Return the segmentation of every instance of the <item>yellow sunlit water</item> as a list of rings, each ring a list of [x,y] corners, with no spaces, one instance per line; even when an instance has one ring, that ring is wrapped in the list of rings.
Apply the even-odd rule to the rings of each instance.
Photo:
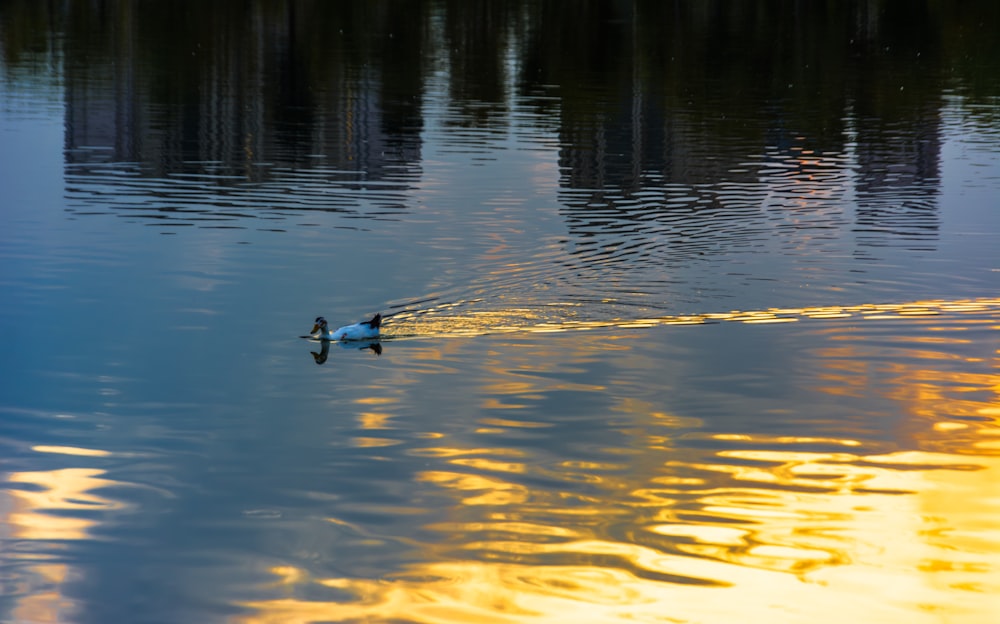
[[[348,537],[357,549],[399,547],[399,562],[375,575],[351,571],[365,561],[337,560],[337,574],[279,555],[247,560],[269,579],[260,598],[243,600],[241,622],[378,621],[477,622],[992,622],[1000,604],[1000,350],[970,349],[996,332],[1000,299],[926,301],[888,306],[769,310],[641,320],[640,327],[625,323],[551,325],[550,338],[528,341],[516,336],[489,349],[471,386],[448,388],[453,404],[473,404],[478,414],[464,437],[442,427],[404,433],[405,417],[397,410],[471,344],[457,338],[494,333],[467,323],[453,341],[413,341],[412,361],[435,363],[388,395],[379,381],[350,401],[356,433],[343,444],[391,463],[399,451],[418,463],[399,480],[402,501],[365,500],[337,507],[313,520]],[[628,385],[630,378],[657,384],[648,355],[639,346],[650,327],[675,325],[679,323],[811,324],[809,349],[798,354],[813,398],[883,400],[892,419],[871,413],[865,420],[809,425],[802,435],[762,431],[759,423],[727,430],[708,429],[703,418],[671,410]],[[69,462],[65,468],[9,473],[3,508],[6,539],[55,544],[91,540],[129,506],[111,494],[124,484],[84,462],[144,456],[73,445],[35,444],[29,451]],[[534,406],[554,393],[613,400],[607,404],[607,419],[621,439],[593,446],[590,455],[563,456],[518,441],[556,431],[562,423],[539,416]],[[18,599],[12,614],[23,621],[63,621],[77,606],[64,587],[82,573],[74,565],[35,556],[26,562],[40,588]],[[352,512],[411,519],[411,530],[400,534],[349,516]],[[618,367],[603,379],[580,374],[610,353],[621,355]],[[764,412],[779,417],[810,409],[799,402],[770,404]],[[280,517],[280,510],[244,510],[250,518]],[[572,339],[580,329],[592,329],[600,343]],[[790,327],[760,328],[776,339]],[[886,428],[886,445],[870,428]]]
[[[702,488],[696,519],[680,522],[668,515],[656,523],[656,514],[633,510],[632,520],[647,514],[649,522],[625,525],[626,541],[596,540],[589,529],[567,529],[575,514],[551,506],[546,512],[562,526],[489,520],[497,511],[483,513],[481,523],[435,527],[449,534],[495,534],[494,539],[466,541],[461,547],[470,553],[464,561],[454,554],[447,560],[410,565],[394,576],[378,579],[324,578],[305,581],[347,592],[351,599],[326,602],[296,597],[248,604],[260,612],[243,622],[298,622],[363,619],[432,622],[652,621],[837,622],[938,622],[946,613],[949,620],[987,622],[1000,606],[996,571],[1000,561],[1000,533],[990,519],[1000,512],[1000,461],[992,457],[977,460],[975,470],[948,468],[954,459],[935,456],[876,457],[855,459],[799,456],[793,460],[799,470],[811,472],[834,460],[840,479],[855,484],[840,491],[818,493]],[[516,518],[533,512],[530,492],[521,499],[502,498],[488,501]],[[932,466],[932,470],[888,471],[863,466],[868,463]],[[613,517],[624,501],[592,500],[593,512],[607,506]],[[465,483],[462,488],[504,489],[496,483]],[[303,574],[275,570],[275,575],[300,579]],[[443,478],[443,487],[453,487],[455,479]],[[484,504],[478,500],[464,500],[463,506]]]
[[[90,449],[75,447],[44,445],[37,445],[32,448],[33,451],[41,453],[50,453],[85,456],[98,457],[106,457],[111,454],[106,451],[98,449]]]
[[[7,478],[8,482],[26,487],[9,491],[15,500],[8,518],[14,528],[14,536],[26,539],[82,539],[88,536],[88,532],[97,522],[83,517],[61,515],[56,512],[74,510],[113,510],[122,508],[120,503],[94,492],[100,488],[115,485],[115,482],[101,478],[105,471],[97,469],[69,468],[46,472],[26,472],[10,474]]]
[[[475,445],[439,432],[427,432],[423,447],[408,452],[429,462],[412,476],[413,482],[448,518],[419,525],[420,539],[405,540],[406,562],[384,575],[318,575],[307,569],[284,565],[269,570],[285,590],[282,596],[243,603],[252,611],[238,622],[378,621],[447,622],[973,622],[992,622],[1000,611],[1000,365],[1000,350],[984,358],[968,352],[970,330],[995,325],[1000,299],[705,314],[698,323],[816,320],[818,341],[805,356],[816,396],[879,398],[899,417],[830,423],[838,435],[765,433],[755,429],[708,432],[695,416],[666,412],[639,396],[620,398],[610,410],[628,443],[600,449],[593,459],[550,461],[525,446]],[[517,420],[517,413],[551,392],[570,391],[596,396],[620,382],[609,378],[604,386],[560,380],[552,368],[573,372],[600,353],[589,343],[556,337],[552,343],[524,343],[485,364],[492,372],[478,389],[456,389],[456,399],[474,390],[489,398],[481,405],[495,415],[475,422],[474,440],[546,433],[557,424]],[[633,350],[628,333],[604,330],[601,349]],[[889,427],[892,444],[877,444],[868,426]],[[428,359],[444,359],[451,345],[422,346]],[[638,352],[624,361],[637,372],[648,364]],[[363,529],[332,516],[328,521],[360,535]],[[366,415],[361,419],[377,429],[386,421]],[[669,326],[673,318],[643,322]],[[398,537],[375,532],[381,543]],[[460,333],[476,333],[469,324]]]
[[[101,489],[116,485],[114,481],[103,478],[104,470],[84,468],[68,468],[59,470],[5,474],[5,482],[11,484],[0,498],[1,535],[5,540],[61,543],[88,539],[100,522],[99,517],[126,509],[122,503],[99,493]],[[58,559],[58,549],[50,558],[9,553],[8,557],[30,571],[35,578],[34,585],[42,590],[22,596],[11,613],[17,622],[61,622],[74,613],[76,601],[64,592],[64,585],[80,575],[72,565],[53,560]],[[86,457],[101,457],[109,455],[103,450],[39,445],[32,450],[41,453],[54,453]]]
[[[566,320],[565,309],[575,308],[574,304],[550,304],[539,310],[526,310],[522,308],[510,308],[454,315],[453,310],[477,305],[477,300],[444,305],[415,314],[404,312],[396,313],[386,324],[385,334],[387,338],[467,337],[480,335],[525,332],[547,333],[616,327],[633,329],[663,325],[692,325],[716,322],[740,322],[750,324],[788,323],[811,319],[856,319],[860,321],[887,320],[934,316],[939,314],[964,312],[993,313],[1000,309],[1000,298],[979,298],[966,300],[934,300],[889,304],[868,304],[806,308],[771,308],[764,310],[716,312],[643,318],[637,319]]]

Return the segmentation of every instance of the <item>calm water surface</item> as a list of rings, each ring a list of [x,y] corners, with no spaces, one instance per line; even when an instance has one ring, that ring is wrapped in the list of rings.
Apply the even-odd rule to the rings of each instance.
[[[1000,45],[994,3],[686,3],[428,2],[3,3],[0,20],[0,622],[993,622],[1000,611]],[[317,315],[346,324],[380,311],[387,317],[380,344],[329,345],[301,338]]]

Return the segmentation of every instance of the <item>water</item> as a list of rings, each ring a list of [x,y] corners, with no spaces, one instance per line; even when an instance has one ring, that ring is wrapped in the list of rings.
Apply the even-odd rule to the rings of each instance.
[[[996,11],[986,2],[959,9],[912,4],[523,3],[170,3],[4,4],[0,9],[0,330],[0,622],[616,621],[749,622],[989,622],[1000,609],[998,330],[1000,326],[1000,123]],[[332,345],[301,339],[319,314],[340,325],[377,313],[385,315],[384,338],[377,344]]]

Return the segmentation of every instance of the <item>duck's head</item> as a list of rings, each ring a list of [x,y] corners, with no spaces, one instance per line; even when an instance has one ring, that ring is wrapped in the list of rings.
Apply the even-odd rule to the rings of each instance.
[[[315,323],[310,333],[313,334],[318,331],[327,332],[328,325],[326,319],[320,316],[315,319]]]

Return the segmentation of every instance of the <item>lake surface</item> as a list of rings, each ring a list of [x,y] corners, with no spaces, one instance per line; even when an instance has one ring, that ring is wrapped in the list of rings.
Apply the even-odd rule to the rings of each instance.
[[[24,2],[0,6],[0,622],[994,622],[1000,610],[1000,4],[895,2],[302,2]],[[330,344],[302,338],[319,314],[339,326],[380,312],[386,317],[378,343]]]

